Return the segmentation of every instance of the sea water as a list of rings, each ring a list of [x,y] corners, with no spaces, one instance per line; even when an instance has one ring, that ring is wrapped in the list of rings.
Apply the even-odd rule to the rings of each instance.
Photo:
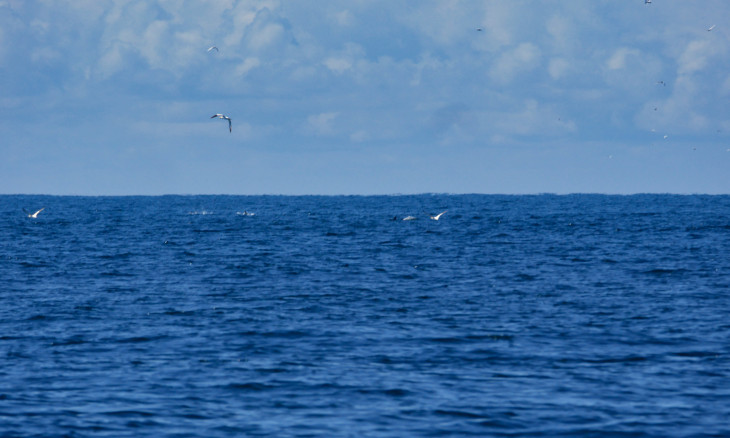
[[[446,436],[618,436],[675,437],[730,436],[730,196],[472,195],[367,196],[231,196],[65,197],[0,195],[0,436],[138,437],[323,436],[366,437]],[[46,208],[34,219],[22,212]],[[446,210],[437,222],[428,217]]]

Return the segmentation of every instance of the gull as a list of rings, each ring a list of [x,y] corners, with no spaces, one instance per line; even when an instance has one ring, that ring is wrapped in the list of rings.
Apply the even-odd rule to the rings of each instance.
[[[212,46],[207,49],[207,52],[210,52],[214,50],[217,52],[219,52],[219,50],[216,46]]]
[[[659,84],[665,86],[666,86],[666,83],[662,80],[658,81],[657,80],[657,84]]]
[[[39,213],[45,209],[45,207],[33,213],[30,212],[24,208],[23,209],[23,210],[27,215],[30,218],[37,218]]]
[[[645,4],[651,4],[651,0],[645,0]]]
[[[434,216],[430,216],[430,219],[438,221],[442,215],[446,213],[448,211],[446,210]]]
[[[215,114],[209,118],[218,118],[227,120],[229,125],[229,132],[233,132],[232,131],[231,119],[228,117],[222,114]]]
[[[712,24],[714,25],[710,26],[707,30],[708,32],[713,30],[716,26],[717,25]]]
[[[480,32],[484,30],[480,27],[479,27],[475,29],[477,30],[476,31]]]

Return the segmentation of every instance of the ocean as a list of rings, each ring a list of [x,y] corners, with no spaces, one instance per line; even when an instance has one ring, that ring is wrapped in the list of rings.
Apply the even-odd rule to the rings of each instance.
[[[424,437],[447,436],[730,437],[730,196],[672,195],[429,195],[383,196],[166,196],[148,197],[0,196],[0,436],[5,437]],[[27,217],[23,210],[45,209],[35,218]],[[428,216],[446,211],[437,222]]]

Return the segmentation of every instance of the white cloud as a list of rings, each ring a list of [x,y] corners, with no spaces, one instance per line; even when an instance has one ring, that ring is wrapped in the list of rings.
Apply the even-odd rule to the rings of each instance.
[[[352,68],[352,61],[348,59],[342,58],[331,57],[324,60],[324,65],[335,73],[340,74]]]
[[[495,80],[502,83],[507,83],[513,80],[516,74],[532,70],[539,65],[540,49],[535,45],[531,43],[522,43],[513,49],[505,52],[497,59],[490,71],[490,76]]]
[[[548,64],[548,72],[551,78],[555,79],[559,79],[565,76],[570,68],[570,63],[567,59],[563,58],[551,58]]]
[[[260,66],[261,64],[260,60],[255,57],[250,58],[246,58],[243,63],[240,63],[235,69],[235,74],[239,76],[243,76],[247,74],[251,70]]]
[[[306,131],[310,133],[321,136],[328,136],[334,134],[334,130],[332,123],[339,113],[335,112],[327,112],[314,115],[310,115],[307,119]]]
[[[716,50],[707,40],[696,40],[689,43],[678,59],[678,74],[682,75],[694,73],[704,68],[707,64],[708,58],[715,54]]]
[[[264,49],[274,44],[277,40],[283,36],[284,30],[280,24],[271,23],[266,25],[261,29],[253,33],[248,44],[251,49],[256,51]]]
[[[353,43],[347,43],[344,49],[324,59],[322,63],[330,70],[337,74],[341,74],[353,68],[353,67],[358,61],[364,57],[364,51],[362,47]]]
[[[332,18],[335,23],[339,26],[346,27],[350,26],[354,24],[354,17],[352,13],[348,10],[344,10],[331,14]]]
[[[636,49],[623,47],[614,51],[613,55],[608,59],[606,63],[606,67],[610,70],[614,70],[625,69],[627,62],[627,57],[631,56],[638,57],[640,56],[640,52]]]

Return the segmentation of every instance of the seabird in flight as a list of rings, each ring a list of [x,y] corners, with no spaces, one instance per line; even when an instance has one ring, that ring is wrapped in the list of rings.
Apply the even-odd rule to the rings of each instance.
[[[434,216],[430,216],[431,219],[434,220],[438,221],[443,214],[447,212],[447,210],[446,210]]]
[[[210,52],[214,50],[217,52],[219,52],[219,50],[216,46],[212,46],[207,49],[207,52]]]
[[[229,132],[233,132],[232,131],[231,119],[228,117],[222,114],[215,114],[209,118],[218,118],[227,120],[229,125]]]
[[[707,30],[708,32],[713,30],[716,26],[717,25],[712,24],[714,25],[710,26]]]
[[[29,218],[37,218],[39,213],[45,209],[45,207],[33,213],[30,212],[24,208],[23,207],[23,211],[27,214]]]

